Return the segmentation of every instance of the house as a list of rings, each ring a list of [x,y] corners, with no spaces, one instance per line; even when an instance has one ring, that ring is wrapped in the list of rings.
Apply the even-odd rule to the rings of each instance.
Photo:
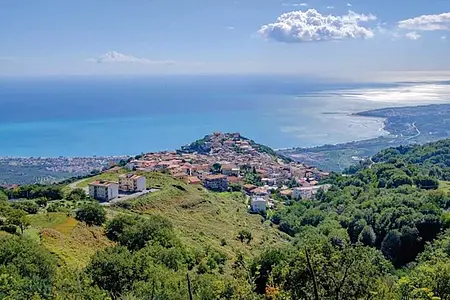
[[[234,165],[230,164],[224,164],[226,165],[222,165],[221,171],[222,169],[222,174],[228,176],[239,176],[240,172],[240,168]]]
[[[189,184],[194,184],[192,185],[201,184],[201,180],[198,177],[194,176],[189,176],[186,178],[186,182]]]
[[[133,174],[124,174],[119,176],[119,189],[120,191],[129,192],[137,192],[144,191],[146,188],[146,179],[144,176],[140,176]]]
[[[282,196],[286,196],[290,197],[292,195],[292,191],[291,189],[288,189],[280,191],[280,195]]]
[[[172,174],[173,177],[180,180],[185,181],[187,180],[188,176],[186,173],[182,172],[180,172]]]
[[[313,199],[319,190],[322,190],[326,192],[331,186],[332,185],[326,184],[325,185],[313,186],[306,186],[294,188],[292,194],[292,198],[295,199]]]
[[[228,188],[228,181],[226,176],[224,175],[209,175],[204,178],[204,184],[205,188],[210,189],[208,190],[218,191],[222,192],[227,190]]]
[[[257,187],[259,188],[256,188],[252,190],[251,189],[251,193],[253,196],[262,197],[267,197],[268,195],[267,189],[262,187]]]
[[[89,185],[89,195],[93,198],[100,201],[109,201],[118,197],[119,184],[115,182],[99,180],[97,181],[91,182]]]
[[[237,184],[241,184],[242,181],[241,178],[234,176],[228,176],[227,179],[229,183]]]
[[[254,189],[258,187],[252,184],[244,184],[243,187],[244,191],[248,193],[249,193]]]
[[[252,197],[250,205],[253,212],[266,212],[267,206],[267,202],[265,198],[255,196],[253,197]]]

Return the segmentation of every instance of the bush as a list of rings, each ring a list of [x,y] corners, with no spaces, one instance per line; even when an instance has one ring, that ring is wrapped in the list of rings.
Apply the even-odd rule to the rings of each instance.
[[[81,207],[81,208],[77,210],[76,215],[76,219],[80,221],[84,222],[89,226],[91,226],[95,225],[100,226],[106,221],[106,213],[103,207],[99,204],[95,202],[87,204],[86,204]]]
[[[39,207],[37,203],[31,200],[24,200],[22,201],[17,201],[12,203],[11,205],[13,208],[22,210],[28,213],[29,214],[36,214],[38,211]]]

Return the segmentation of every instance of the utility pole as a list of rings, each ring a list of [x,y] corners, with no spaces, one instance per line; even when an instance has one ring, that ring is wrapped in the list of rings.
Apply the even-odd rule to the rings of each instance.
[[[317,287],[317,284],[314,271],[311,264],[309,253],[308,249],[305,246],[305,252],[307,260],[308,267],[310,272],[312,276],[313,282],[314,294],[315,300],[320,300]]]
[[[187,278],[188,289],[189,295],[189,299],[192,300],[193,300],[193,298],[191,288],[191,284],[189,274],[188,272],[186,276]]]

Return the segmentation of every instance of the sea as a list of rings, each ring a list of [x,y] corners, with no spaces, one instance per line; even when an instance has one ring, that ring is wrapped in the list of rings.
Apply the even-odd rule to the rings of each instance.
[[[360,111],[390,106],[399,106],[397,101],[372,101],[366,97],[357,97],[368,91],[398,88],[398,83],[348,83],[315,78],[292,76],[264,76],[260,75],[234,76],[203,76],[171,75],[173,76],[107,77],[81,76],[29,78],[0,78],[0,156],[24,157],[91,156],[133,155],[150,151],[173,150],[213,132],[237,132],[260,143],[276,148],[305,147],[339,143],[376,137],[385,134],[382,119],[359,117],[352,114]]]

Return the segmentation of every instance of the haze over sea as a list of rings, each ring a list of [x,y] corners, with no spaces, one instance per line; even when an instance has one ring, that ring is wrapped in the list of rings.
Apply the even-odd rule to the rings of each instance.
[[[237,132],[273,148],[304,147],[338,143],[375,137],[382,134],[382,120],[352,116],[351,113],[383,107],[427,103],[444,102],[448,94],[448,86],[431,84],[351,83],[330,82],[325,80],[285,76],[167,76],[163,77],[116,77],[16,78],[0,79],[0,105],[2,112],[0,123],[0,156],[79,156],[135,154],[143,152],[175,149],[214,131]]]

